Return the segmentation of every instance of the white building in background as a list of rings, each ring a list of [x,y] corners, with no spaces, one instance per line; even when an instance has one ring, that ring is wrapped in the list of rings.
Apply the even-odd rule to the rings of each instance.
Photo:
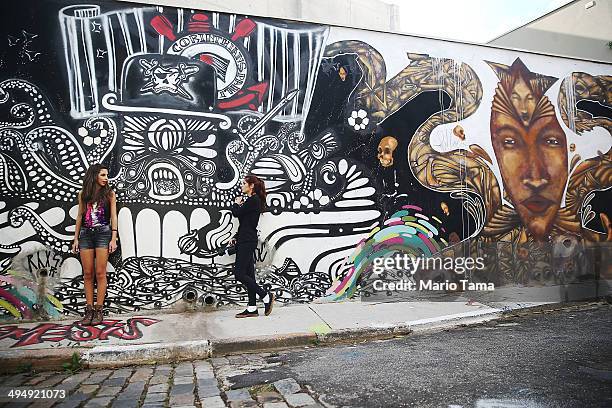
[[[549,13],[488,42],[488,44],[505,47],[538,52],[606,62],[612,62],[612,4],[612,0],[575,0]]]
[[[399,16],[399,7],[379,0],[346,0],[340,1],[326,0],[192,0],[119,0],[141,3],[216,11],[274,18],[278,18],[349,27],[368,29],[390,32],[398,32],[400,27]]]

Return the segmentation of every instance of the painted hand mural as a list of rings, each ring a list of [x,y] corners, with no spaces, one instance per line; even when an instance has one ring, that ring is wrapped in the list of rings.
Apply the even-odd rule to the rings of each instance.
[[[466,252],[489,255],[486,271],[471,278],[506,285],[531,282],[567,282],[585,275],[610,275],[606,250],[595,260],[583,254],[612,240],[609,205],[612,182],[612,71],[606,65],[401,36],[213,12],[108,2],[85,5],[66,0],[48,0],[35,13],[40,25],[27,26],[25,11],[9,3],[0,6],[8,20],[0,36],[0,137],[0,317],[28,319],[75,314],[85,305],[79,260],[69,251],[75,226],[77,196],[86,167],[99,161],[107,164],[118,201],[120,250],[110,256],[107,308],[112,313],[171,308],[183,302],[230,304],[246,301],[246,293],[232,275],[233,256],[219,255],[237,228],[229,209],[245,175],[254,174],[266,182],[269,209],[260,220],[260,241],[256,252],[258,275],[281,302],[309,302],[319,298],[337,300],[369,291],[359,276],[369,273],[373,256],[406,253],[433,256],[459,246]],[[40,275],[51,266],[19,261],[44,252],[57,261],[52,278]]]

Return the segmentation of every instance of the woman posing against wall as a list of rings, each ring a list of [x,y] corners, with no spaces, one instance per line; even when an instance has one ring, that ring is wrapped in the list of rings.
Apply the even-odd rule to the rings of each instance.
[[[84,177],[82,190],[79,194],[79,205],[73,245],[73,252],[79,252],[83,269],[86,303],[84,318],[79,322],[84,325],[95,325],[101,323],[103,319],[103,307],[107,285],[106,269],[109,253],[116,251],[117,227],[116,194],[111,190],[108,181],[108,170],[104,165],[94,164],[88,168]],[[94,307],[94,276],[97,287],[96,303]]]

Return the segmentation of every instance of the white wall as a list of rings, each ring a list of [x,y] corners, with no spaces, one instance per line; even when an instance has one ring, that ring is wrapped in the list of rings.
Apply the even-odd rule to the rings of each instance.
[[[612,39],[612,0],[580,0],[569,4],[552,13],[497,38],[489,42],[489,44],[520,49],[608,62],[612,62],[612,49],[607,45]],[[596,4],[586,10],[585,5],[592,2]]]

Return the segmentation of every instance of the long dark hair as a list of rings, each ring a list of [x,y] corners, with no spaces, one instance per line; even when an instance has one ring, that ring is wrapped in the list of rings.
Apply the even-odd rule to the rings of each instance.
[[[249,184],[253,184],[255,193],[260,199],[260,211],[263,212],[266,210],[266,197],[267,195],[264,182],[256,176],[252,175],[247,175],[244,180]]]
[[[108,166],[101,164],[93,164],[86,171],[83,181],[83,185],[81,193],[82,204],[106,202],[110,199],[111,189],[110,185],[108,183],[104,186],[98,188],[97,179],[99,172],[104,169],[108,170]]]

